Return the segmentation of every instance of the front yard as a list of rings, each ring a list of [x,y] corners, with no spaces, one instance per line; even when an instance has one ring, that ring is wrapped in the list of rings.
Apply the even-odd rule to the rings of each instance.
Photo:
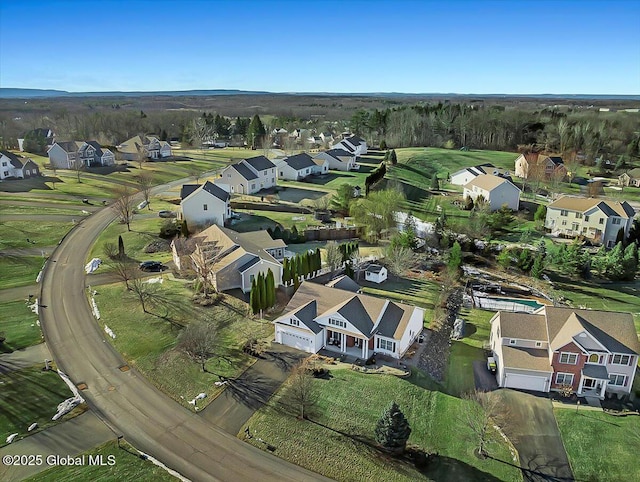
[[[42,334],[39,325],[37,324],[38,316],[31,311],[24,300],[19,300],[4,303],[0,303],[0,333],[4,333],[6,339],[4,343],[0,343],[0,353],[4,353],[22,349],[42,342]]]
[[[572,409],[559,408],[554,410],[556,418],[571,465],[576,480],[607,481],[640,480],[640,463],[638,463],[638,451],[640,447],[640,416],[617,417],[598,411],[576,411]]]
[[[522,480],[520,470],[498,460],[513,463],[507,444],[495,434],[489,453],[496,459],[478,459],[474,454],[474,441],[469,429],[460,419],[466,402],[439,392],[429,391],[408,381],[389,375],[366,375],[343,368],[331,370],[331,379],[314,379],[313,383],[320,396],[312,421],[302,421],[289,414],[283,403],[289,387],[282,388],[265,407],[261,408],[246,424],[252,436],[249,442],[263,449],[268,445],[279,457],[340,481],[370,481],[375,480],[398,481],[435,480]],[[382,412],[392,401],[396,401],[407,418],[412,428],[409,444],[431,452],[436,452],[440,456],[421,473],[411,465],[402,463],[380,453],[373,442],[375,425]]]

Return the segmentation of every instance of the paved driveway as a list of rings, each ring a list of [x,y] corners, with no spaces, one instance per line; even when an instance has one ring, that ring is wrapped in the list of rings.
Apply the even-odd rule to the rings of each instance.
[[[225,390],[199,414],[199,415],[231,435],[237,435],[242,426],[253,414],[257,410],[264,405],[286,379],[292,367],[308,354],[281,345],[273,344],[267,353],[239,377],[235,380],[229,382]]]
[[[473,368],[475,387],[478,390],[486,392],[496,390],[498,386],[495,374],[491,373],[487,368],[486,361],[482,360],[477,360],[472,363]]]
[[[502,397],[510,409],[509,420],[504,429],[505,433],[514,444],[519,453],[523,476],[525,481],[573,481],[573,476],[552,409],[551,400],[543,396],[536,396],[522,392],[506,389],[502,389],[496,394]]]

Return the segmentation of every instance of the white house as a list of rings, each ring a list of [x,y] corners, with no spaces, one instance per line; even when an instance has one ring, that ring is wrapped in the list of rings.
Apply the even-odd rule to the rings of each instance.
[[[365,270],[365,280],[368,281],[380,284],[386,281],[388,274],[387,270],[384,266],[376,264],[369,264]]]
[[[356,158],[354,154],[348,152],[343,149],[332,149],[318,153],[312,157],[315,158],[313,159],[328,162],[328,168],[332,170],[349,171],[357,169]]]
[[[77,161],[86,167],[111,166],[115,164],[115,156],[108,148],[103,148],[95,141],[68,141],[64,142],[55,142],[47,152],[51,166],[61,169],[72,169]]]
[[[521,190],[508,180],[504,178],[488,174],[480,174],[464,186],[463,196],[465,199],[470,198],[475,202],[480,196],[488,203],[491,211],[499,210],[504,204],[513,211],[518,211]]]
[[[302,153],[295,155],[280,159],[275,161],[278,174],[278,179],[293,180],[300,180],[312,175],[327,173],[329,166],[327,160],[321,160],[317,164],[311,156],[306,153]]]
[[[630,394],[640,352],[640,345],[632,314],[626,313],[610,312],[546,306],[530,314],[497,312],[491,321],[490,346],[497,365],[496,379],[500,387],[547,392],[569,388],[580,396],[589,396],[603,399],[607,393],[621,395]]]
[[[323,349],[364,359],[368,359],[374,352],[397,358],[401,358],[423,330],[424,316],[424,309],[375,297],[329,287],[309,282],[303,282],[294,295],[285,309],[285,314],[274,321],[276,342],[310,353],[315,353]]]
[[[20,156],[17,155],[8,151],[0,151],[0,181],[8,178],[15,179],[21,179],[28,178],[40,175],[39,167],[32,159]]]
[[[367,154],[368,150],[366,141],[357,136],[352,136],[343,139],[340,141],[332,145],[332,149],[343,149],[357,157]]]
[[[280,261],[284,257],[286,250],[286,244],[280,239],[273,240],[266,231],[259,231],[244,233],[239,233],[216,224],[189,238],[176,238],[171,244],[174,263],[179,270],[191,266],[197,270],[193,257],[197,259],[207,259],[208,265],[208,274],[214,287],[219,291],[239,289],[245,293],[250,292],[253,279],[260,273],[266,275],[269,269],[273,272],[275,285],[279,286],[282,282],[282,265]]]
[[[172,154],[171,146],[168,142],[159,140],[156,136],[143,136],[137,135],[117,146],[117,149],[123,159],[130,160],[140,160],[141,155],[150,159],[157,159],[170,157]]]
[[[232,194],[254,194],[264,189],[268,189],[276,186],[277,173],[275,164],[263,155],[251,158],[242,160],[228,166],[221,172],[220,177],[214,180],[214,183]]]
[[[485,174],[491,174],[496,176],[503,177],[510,180],[510,171],[498,168],[488,163],[486,164],[465,168],[453,173],[450,177],[450,184],[455,185],[464,186],[480,175]]]
[[[182,185],[180,194],[181,200],[178,216],[178,220],[186,220],[189,228],[214,224],[224,226],[231,215],[230,200],[230,194],[226,191],[212,183],[208,181],[202,185],[187,184]]]

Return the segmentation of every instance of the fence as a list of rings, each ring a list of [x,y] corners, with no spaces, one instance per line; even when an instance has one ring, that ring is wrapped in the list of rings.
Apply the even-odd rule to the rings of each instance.
[[[538,309],[538,306],[532,306],[512,301],[505,301],[475,296],[473,298],[475,307],[485,310],[492,311],[523,312],[526,313],[532,313]]]

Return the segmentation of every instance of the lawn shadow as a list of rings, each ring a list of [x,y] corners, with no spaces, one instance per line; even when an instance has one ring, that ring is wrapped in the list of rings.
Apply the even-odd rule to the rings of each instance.
[[[26,179],[7,180],[7,181],[0,183],[0,191],[12,193],[29,192],[32,190],[52,190],[52,188],[45,183],[48,182],[61,182],[57,177],[39,176]]]

